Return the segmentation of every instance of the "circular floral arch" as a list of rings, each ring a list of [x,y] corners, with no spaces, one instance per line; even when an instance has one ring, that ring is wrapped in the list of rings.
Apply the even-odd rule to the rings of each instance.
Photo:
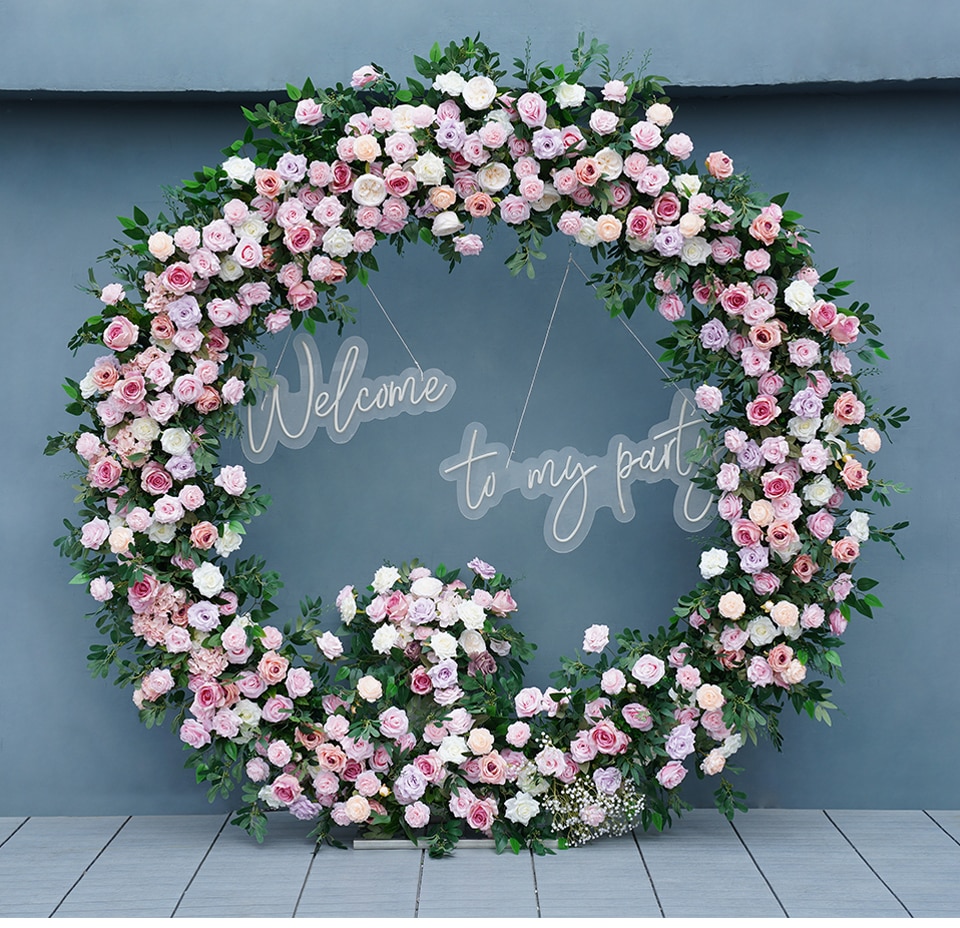
[[[75,432],[52,438],[48,449],[74,452],[84,467],[79,520],[58,543],[99,607],[95,620],[108,639],[90,653],[92,671],[135,686],[134,701],[148,726],[172,715],[199,779],[224,796],[242,781],[244,806],[235,820],[261,838],[271,808],[316,821],[320,839],[335,825],[364,824],[371,832],[424,838],[441,854],[465,832],[493,835],[499,846],[542,848],[547,837],[574,844],[640,824],[662,828],[684,806],[676,789],[689,771],[717,778],[716,805],[728,817],[745,804],[722,773],[730,757],[763,729],[779,744],[778,714],[786,703],[828,722],[829,694],[817,677],[834,677],[850,609],[871,615],[874,582],[851,574],[866,539],[890,540],[897,527],[877,528],[861,501],[886,504],[889,487],[870,476],[881,435],[906,418],[903,409],[878,412],[861,388],[848,352],[868,363],[884,356],[868,306],[847,300],[846,284],[813,268],[811,248],[783,196],[763,201],[722,150],[708,153],[698,170],[690,137],[677,131],[659,77],[611,72],[603,46],[581,40],[568,67],[516,61],[515,86],[506,85],[498,56],[478,40],[433,49],[401,87],[373,64],[354,71],[349,88],[289,87],[290,102],[244,110],[249,127],[218,168],[206,168],[171,194],[169,216],[121,218],[125,240],[109,253],[115,281],[90,288],[104,304],[70,342],[107,347],[80,382],[66,380],[70,412],[86,418]],[[562,661],[551,687],[524,686],[523,667],[531,648],[510,620],[517,607],[505,574],[477,558],[461,572],[412,564],[380,566],[367,589],[345,586],[337,598],[336,628],[323,628],[319,601],[307,599],[283,631],[271,622],[280,577],[257,558],[239,559],[244,528],[267,504],[241,466],[218,461],[220,437],[237,432],[237,405],[252,402],[266,372],[252,367],[251,343],[290,326],[342,328],[353,316],[339,285],[377,270],[376,247],[427,243],[452,265],[482,251],[484,229],[499,221],[515,229],[518,243],[509,270],[533,274],[544,237],[557,231],[593,253],[600,268],[590,281],[611,315],[654,307],[671,325],[661,358],[676,382],[691,386],[710,426],[700,446],[698,483],[718,495],[717,535],[699,559],[703,582],[679,599],[670,621],[652,636],[591,625],[575,658]],[[583,79],[598,67],[603,89],[589,90]]]

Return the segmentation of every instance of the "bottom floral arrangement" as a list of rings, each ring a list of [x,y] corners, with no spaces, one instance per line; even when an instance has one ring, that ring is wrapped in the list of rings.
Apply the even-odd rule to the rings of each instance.
[[[240,615],[205,647],[225,654],[219,674],[195,667],[189,686],[194,696],[180,729],[181,739],[196,750],[191,760],[199,779],[212,782],[211,796],[228,792],[234,779],[245,775],[244,806],[234,821],[262,840],[269,811],[284,809],[301,820],[316,820],[316,838],[336,844],[336,826],[359,826],[365,838],[407,837],[439,856],[450,851],[461,836],[494,838],[497,850],[529,848],[544,854],[548,842],[572,846],[605,834],[620,834],[638,824],[661,826],[682,803],[672,792],[685,771],[679,759],[695,750],[691,719],[677,721],[674,691],[654,686],[665,665],[627,632],[613,649],[606,626],[595,625],[585,631],[584,656],[565,663],[554,688],[524,687],[523,669],[535,647],[510,622],[517,609],[508,577],[476,558],[467,581],[441,566],[433,572],[417,564],[380,568],[364,593],[346,586],[337,597],[340,624],[336,631],[318,631],[319,603],[310,604],[289,635]],[[160,709],[170,672],[159,669],[145,678],[133,697],[144,710]],[[672,732],[666,742],[657,734],[667,718]],[[230,660],[246,669],[230,674]],[[631,679],[617,665],[632,664]]]

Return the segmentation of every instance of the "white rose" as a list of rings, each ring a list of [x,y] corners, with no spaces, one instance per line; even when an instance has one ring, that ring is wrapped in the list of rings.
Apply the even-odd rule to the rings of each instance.
[[[535,798],[526,792],[520,791],[516,796],[507,800],[505,804],[505,815],[508,820],[524,825],[528,824],[531,819],[537,815],[540,809],[540,804]]]
[[[725,739],[722,745],[719,749],[724,756],[728,758],[737,752],[743,745],[745,741],[744,735],[737,733],[729,736]]]
[[[256,214],[249,214],[236,229],[239,235],[251,238],[258,242],[261,240],[268,230],[267,224]]]
[[[645,114],[648,121],[653,123],[658,126],[663,127],[669,126],[673,119],[673,111],[668,105],[661,103],[655,103],[646,109]]]
[[[808,419],[797,417],[792,417],[787,424],[787,431],[789,435],[798,439],[802,444],[814,439],[821,425],[821,418],[814,418]]]
[[[203,597],[209,598],[221,592],[224,586],[224,579],[218,567],[209,562],[204,562],[192,572],[193,585]]]
[[[146,532],[147,537],[152,541],[156,543],[165,544],[170,542],[174,539],[176,532],[176,524],[172,523],[162,523],[154,522]]]
[[[225,557],[237,550],[241,547],[243,540],[242,536],[228,525],[223,525],[220,530],[218,541],[215,544],[215,549],[220,556]]]
[[[548,182],[544,184],[542,196],[536,201],[530,203],[531,209],[538,212],[544,212],[550,209],[560,200],[560,196],[554,185]]]
[[[267,784],[260,789],[257,797],[272,809],[280,809],[285,805],[276,796],[271,785]]]
[[[466,654],[470,657],[474,657],[486,650],[486,645],[482,635],[476,630],[468,628],[459,636],[459,643]]]
[[[379,627],[373,636],[372,641],[372,646],[378,653],[387,654],[398,642],[399,638],[399,634],[394,626],[385,623]]]
[[[159,424],[153,419],[149,417],[138,417],[130,424],[130,431],[132,435],[136,440],[144,442],[151,442],[157,437],[160,432]]]
[[[445,763],[449,763],[458,764],[464,762],[467,758],[468,747],[464,738],[458,735],[447,735],[442,740],[437,750],[438,757]]]
[[[255,173],[256,165],[251,159],[232,156],[222,163],[222,167],[228,177],[234,184],[241,183],[249,183],[253,178]]]
[[[244,268],[230,255],[225,255],[220,258],[220,264],[219,271],[217,276],[224,281],[229,282],[236,280],[243,276],[245,272]]]
[[[234,712],[240,720],[242,725],[255,726],[259,724],[261,717],[261,710],[257,704],[247,699],[240,699],[233,708]]]
[[[516,781],[521,790],[531,795],[539,795],[548,791],[550,786],[546,779],[542,777],[536,767],[533,763],[528,762],[521,770]]]
[[[794,280],[786,289],[783,295],[784,301],[792,310],[807,316],[811,307],[815,301],[814,291],[810,284],[802,280]]]
[[[454,97],[460,96],[466,86],[466,82],[460,74],[454,71],[449,71],[436,77],[432,85],[433,89]]]
[[[327,230],[322,239],[323,251],[335,257],[345,257],[353,252],[353,234],[348,230],[339,225],[334,226]]]
[[[192,438],[188,432],[181,428],[168,428],[163,431],[161,435],[161,446],[166,453],[173,455],[180,455],[186,453],[189,449],[192,442]]]
[[[837,436],[842,430],[843,424],[831,413],[822,419],[821,427],[821,431],[825,434],[832,437]]]
[[[413,172],[418,182],[427,186],[436,186],[441,184],[446,175],[446,169],[442,158],[431,152],[425,152],[417,158],[412,167]]]
[[[833,495],[836,490],[826,475],[820,475],[807,484],[803,491],[803,496],[805,500],[815,506],[825,506]]]
[[[353,200],[361,206],[379,206],[386,197],[386,187],[383,178],[373,174],[362,174],[355,182],[351,191]]]
[[[372,584],[374,592],[378,594],[382,593],[391,588],[400,577],[399,571],[394,567],[385,565],[378,569],[375,573]]]
[[[482,607],[471,601],[460,602],[457,608],[457,615],[463,623],[466,628],[478,630],[483,626],[486,616]]]
[[[702,181],[698,175],[690,174],[681,174],[674,177],[672,183],[675,189],[683,196],[689,199],[700,192]]]
[[[430,647],[440,660],[454,657],[458,649],[458,643],[456,638],[446,632],[435,632],[428,641]]]
[[[777,636],[779,632],[779,628],[765,615],[756,617],[748,623],[746,630],[752,643],[756,646],[760,646],[765,645],[773,641]]]
[[[434,577],[420,577],[411,586],[411,592],[414,596],[435,599],[442,593],[443,585],[441,581]]]
[[[619,153],[609,147],[605,147],[596,153],[595,158],[603,176],[607,180],[615,180],[621,175],[623,167],[623,160]]]
[[[859,542],[866,542],[869,538],[869,514],[862,511],[856,510],[850,513],[850,519],[847,530],[849,534]]]
[[[709,579],[721,575],[728,565],[729,559],[727,551],[717,548],[713,548],[702,552],[699,567],[701,574],[704,579]]]
[[[487,76],[475,76],[463,87],[462,94],[464,103],[472,110],[476,111],[487,109],[493,102],[497,94],[496,84]]]
[[[555,91],[556,103],[563,109],[581,105],[585,98],[585,87],[578,84],[570,84],[563,82],[557,86]]]
[[[710,258],[712,253],[710,245],[706,239],[698,236],[694,236],[685,240],[682,247],[680,255],[684,263],[690,266],[696,266],[704,263]],[[649,246],[644,250],[649,250]]]
[[[440,236],[451,235],[462,230],[464,226],[455,212],[451,211],[443,211],[435,216],[432,227],[432,233],[436,236]]]
[[[79,383],[82,397],[88,399],[98,392],[99,389],[93,379],[92,375],[89,371]]]
[[[492,162],[483,166],[477,174],[478,183],[486,193],[491,194],[498,192],[508,185],[511,180],[511,170],[505,165],[498,162]]]
[[[596,230],[596,220],[591,217],[583,217],[580,230],[575,234],[575,240],[580,244],[589,247],[591,247],[599,243],[599,237]]]
[[[393,131],[411,132],[416,127],[414,114],[415,108],[409,104],[400,104],[392,110],[393,124]]]

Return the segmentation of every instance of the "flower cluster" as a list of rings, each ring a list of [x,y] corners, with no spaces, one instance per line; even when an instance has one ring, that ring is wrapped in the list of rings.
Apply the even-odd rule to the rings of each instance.
[[[709,152],[698,170],[690,137],[672,129],[674,114],[654,77],[608,73],[602,45],[578,45],[572,70],[518,64],[520,87],[506,86],[497,55],[476,40],[433,49],[403,89],[371,64],[355,71],[348,89],[290,88],[290,102],[245,112],[252,126],[217,168],[206,168],[174,193],[174,217],[122,219],[126,241],[109,254],[117,280],[95,291],[103,306],[70,343],[105,347],[80,381],[66,380],[70,412],[90,417],[77,431],[51,439],[48,451],[70,450],[82,464],[81,519],[58,544],[99,606],[98,624],[111,640],[90,653],[95,673],[117,669],[148,724],[172,708],[200,777],[225,793],[244,772],[256,784],[241,822],[261,834],[262,806],[287,808],[299,817],[432,832],[438,847],[455,839],[457,823],[524,844],[556,829],[580,840],[641,821],[659,826],[682,805],[675,790],[692,764],[699,774],[718,775],[746,738],[775,727],[784,699],[822,719],[832,703],[812,672],[833,676],[851,608],[870,616],[874,581],[851,576],[864,541],[891,540],[895,529],[876,526],[866,499],[884,505],[892,488],[871,474],[882,433],[906,419],[904,409],[878,413],[860,384],[850,353],[867,363],[884,356],[868,306],[845,302],[847,284],[814,269],[811,248],[783,196],[760,201],[724,151]],[[699,484],[717,493],[721,530],[699,561],[703,582],[679,601],[669,626],[647,637],[594,624],[585,633],[582,658],[564,661],[552,689],[523,686],[524,643],[503,620],[516,608],[502,576],[477,560],[471,588],[441,571],[380,569],[366,598],[348,587],[338,597],[342,631],[317,632],[318,602],[306,600],[300,618],[282,631],[270,622],[279,578],[258,559],[232,560],[248,524],[267,504],[240,465],[218,463],[219,439],[237,428],[236,405],[253,401],[260,376],[245,348],[265,334],[353,317],[338,286],[376,270],[375,247],[426,241],[452,264],[482,251],[484,226],[498,222],[514,228],[519,242],[509,268],[532,273],[542,239],[556,230],[592,252],[601,270],[590,280],[610,312],[631,314],[644,301],[673,325],[663,359],[676,379],[690,385],[712,431],[701,445]],[[740,801],[721,776],[718,804],[729,815]],[[583,78],[594,63],[602,67],[598,95]]]

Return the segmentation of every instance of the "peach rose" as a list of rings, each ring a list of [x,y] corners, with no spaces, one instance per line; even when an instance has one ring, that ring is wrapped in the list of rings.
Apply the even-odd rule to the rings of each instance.
[[[860,430],[858,437],[859,442],[868,453],[876,453],[881,448],[881,437],[875,428],[865,428]]]
[[[759,527],[763,527],[768,525],[775,519],[775,513],[772,504],[766,499],[754,501],[751,505],[748,514],[749,519]]]
[[[208,521],[203,521],[194,525],[190,534],[190,541],[192,546],[201,550],[207,550],[212,547],[217,541],[219,537],[217,528],[213,524]]]
[[[726,700],[719,686],[712,684],[703,684],[697,689],[696,700],[701,709],[707,711],[720,709],[724,705]]]
[[[607,214],[599,216],[596,222],[596,230],[598,238],[602,241],[607,242],[615,241],[619,237],[622,230],[622,222],[614,216]]]
[[[260,676],[268,685],[280,683],[285,677],[289,664],[288,659],[278,654],[274,651],[269,651],[261,657],[257,670]]]
[[[716,151],[709,154],[705,160],[705,165],[711,175],[719,179],[726,179],[733,175],[733,160],[722,151]]]
[[[735,620],[740,618],[746,612],[746,605],[741,593],[730,591],[722,595],[718,604],[718,609],[721,615],[728,619]]]
[[[771,617],[776,624],[783,628],[791,628],[797,625],[799,618],[799,611],[796,605],[786,600],[781,600],[774,605],[770,612]]]
[[[844,466],[841,472],[841,476],[848,489],[854,490],[861,489],[867,486],[869,471],[862,466],[856,459],[851,458]]]
[[[859,546],[859,542],[854,538],[850,536],[845,537],[835,541],[832,544],[832,554],[835,560],[841,563],[851,563],[857,559],[860,553]]]
[[[440,210],[447,210],[455,203],[457,198],[456,193],[452,187],[445,185],[432,187],[429,192],[429,199],[431,204]]]
[[[490,731],[484,728],[476,728],[471,731],[467,741],[467,745],[472,752],[477,755],[484,755],[489,753],[493,747],[494,739]]]
[[[374,677],[367,675],[358,680],[356,689],[357,695],[368,702],[374,702],[382,696],[383,692],[382,684]]]
[[[351,822],[358,823],[364,822],[370,817],[371,811],[371,807],[369,801],[364,797],[359,795],[355,795],[346,801],[344,809]]]

